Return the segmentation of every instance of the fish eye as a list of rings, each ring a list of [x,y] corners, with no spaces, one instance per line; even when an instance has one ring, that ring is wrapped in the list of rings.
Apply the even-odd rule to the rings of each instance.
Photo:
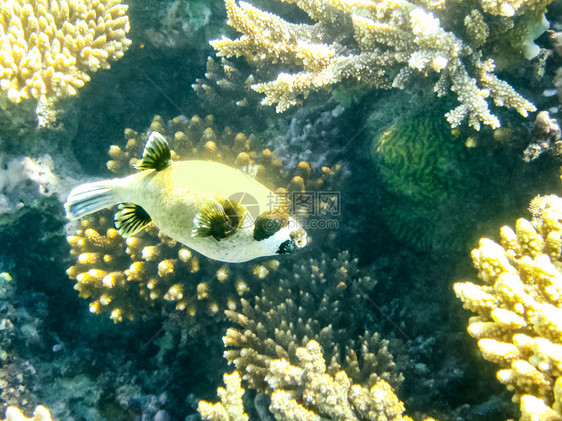
[[[282,242],[279,247],[276,253],[282,255],[291,253],[295,251],[295,245],[293,240],[287,240],[283,242]]]

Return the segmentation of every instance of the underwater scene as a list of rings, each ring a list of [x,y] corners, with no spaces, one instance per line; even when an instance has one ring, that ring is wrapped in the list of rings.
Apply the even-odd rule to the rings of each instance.
[[[0,421],[124,421],[365,420],[384,421],[562,421],[562,0],[0,0]]]

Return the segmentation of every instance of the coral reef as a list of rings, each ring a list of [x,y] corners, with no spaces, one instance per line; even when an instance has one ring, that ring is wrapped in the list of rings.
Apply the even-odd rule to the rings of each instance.
[[[135,48],[109,72],[101,72],[75,96],[54,103],[58,109],[79,102],[74,116],[65,139],[35,131],[70,161],[71,151],[60,146],[70,138],[88,176],[105,177],[103,151],[111,144],[110,176],[126,176],[140,157],[146,137],[145,124],[156,111],[166,117],[153,119],[150,129],[163,133],[174,149],[174,159],[216,159],[248,170],[270,187],[293,192],[328,190],[339,182],[341,169],[324,167],[333,155],[341,156],[353,178],[340,192],[347,205],[336,242],[316,233],[307,254],[234,266],[211,261],[162,236],[153,226],[128,241],[117,237],[110,212],[100,213],[68,227],[68,245],[63,235],[63,213],[54,196],[52,207],[35,207],[15,225],[0,228],[0,272],[8,269],[19,283],[0,278],[0,413],[13,404],[29,418],[38,404],[45,404],[55,419],[195,419],[195,396],[209,401],[229,361],[237,367],[218,394],[222,403],[199,411],[208,418],[253,419],[258,407],[250,406],[256,393],[266,401],[266,419],[294,419],[304,411],[313,418],[406,419],[400,397],[413,419],[428,411],[448,419],[499,419],[499,407],[510,404],[503,384],[493,381],[495,370],[465,343],[471,340],[458,325],[458,309],[446,311],[451,299],[449,278],[458,257],[443,239],[452,235],[445,216],[471,219],[473,209],[488,198],[465,196],[443,204],[454,192],[485,191],[497,178],[505,191],[520,189],[517,168],[506,159],[503,173],[491,162],[500,146],[486,156],[487,169],[470,171],[476,148],[464,148],[467,130],[456,136],[441,114],[457,106],[455,92],[473,127],[496,114],[505,129],[495,137],[527,139],[509,117],[517,113],[493,107],[503,96],[488,85],[506,87],[489,75],[496,74],[551,115],[538,114],[533,142],[553,151],[558,141],[554,110],[509,73],[498,73],[523,57],[516,44],[532,53],[531,33],[522,26],[539,24],[548,1],[421,0],[340,2],[292,0],[286,4],[257,0],[255,4],[301,26],[301,32],[318,31],[306,46],[304,36],[295,40],[298,49],[321,53],[324,46],[338,49],[320,73],[344,68],[350,72],[324,87],[339,89],[331,99],[284,114],[285,126],[272,127],[268,119],[274,108],[253,109],[262,95],[249,85],[267,86],[281,72],[296,75],[318,56],[305,56],[273,65],[257,51],[247,60],[258,67],[249,80],[246,65],[223,57],[208,64],[206,81],[198,80],[198,93],[188,87],[203,71],[210,48],[204,39],[222,1],[139,0],[127,12],[136,29]],[[546,382],[533,384],[520,377],[524,365],[501,362],[502,380],[513,386],[526,413],[543,404],[538,416],[560,416],[561,383],[554,376],[560,344],[552,338],[559,328],[538,334],[532,325],[538,314],[534,307],[517,314],[528,323],[517,332],[532,339],[518,351],[521,358],[543,375]],[[13,154],[0,157],[0,213],[6,222],[20,206],[43,198],[44,186],[51,190],[51,164],[35,168],[38,150],[13,152],[5,139],[31,143],[22,132],[6,133],[12,114],[0,122],[0,148]],[[410,197],[400,211],[384,211],[398,218],[413,214],[412,201],[425,201],[424,215],[437,220],[428,242],[442,246],[438,253],[421,253],[394,239],[382,222],[383,181],[394,194],[390,201]],[[471,83],[463,87],[479,94],[481,109],[468,108],[474,98],[455,91],[438,111],[440,119],[419,125],[398,108],[417,101],[409,86],[420,83],[424,95],[446,79],[453,86],[464,77]],[[382,140],[378,177],[362,144],[366,107],[375,104],[387,117],[405,116],[393,126],[397,135],[416,141]],[[375,77],[358,79],[353,62],[376,50],[380,61],[403,52],[405,60],[370,68],[390,85],[411,68],[405,89],[378,93],[365,88]],[[426,65],[411,52],[414,46],[425,55],[437,50],[421,45],[432,35],[423,24],[436,24],[436,32],[459,46],[458,57],[442,54]],[[374,16],[362,6],[387,7],[376,20],[376,47],[362,50],[355,29]],[[211,107],[226,103],[221,116],[166,119],[178,112],[203,114],[193,97],[203,91]],[[537,285],[524,284],[536,302],[553,290],[534,267],[529,270]],[[33,92],[22,87],[21,103],[1,100],[17,114],[35,102]],[[368,279],[349,255],[333,251],[356,246]],[[353,96],[361,89],[365,95],[360,104],[338,103],[337,94]],[[384,340],[399,337],[404,332],[408,337],[402,354]],[[44,4],[50,9],[64,0],[25,2],[14,0],[5,4]],[[294,94],[297,102],[317,88],[309,84],[307,92],[282,92],[281,99]],[[431,225],[421,218],[411,221],[410,234]],[[383,106],[397,92],[407,99],[393,108]],[[130,13],[151,11],[146,28]],[[527,263],[518,257],[516,268],[523,283]],[[373,394],[393,408],[382,415]],[[237,11],[255,11],[248,3],[231,2]],[[543,239],[551,255],[556,239],[550,233]],[[527,185],[543,182],[529,169]],[[352,13],[341,12],[338,3],[355,6]],[[500,194],[494,202],[516,208]],[[50,102],[39,100],[49,121]],[[493,59],[497,69],[484,74],[489,59]],[[443,56],[450,62],[438,71],[435,67]],[[309,4],[311,19],[307,19],[300,4]],[[226,357],[221,340],[228,325]],[[416,173],[410,154],[422,160]],[[517,347],[513,340],[484,337]],[[461,225],[455,238],[472,231]],[[491,324],[497,314],[492,309],[485,320]],[[401,382],[400,370],[407,374],[410,385]],[[264,38],[276,32],[262,25]],[[52,153],[61,184],[61,166]],[[25,418],[13,410],[7,417]],[[6,38],[16,33],[6,25]],[[508,185],[504,173],[515,174]],[[360,392],[364,406],[355,405]],[[544,174],[546,155],[539,162]],[[317,247],[330,252],[320,257]],[[389,349],[398,357],[395,367]],[[59,84],[58,93],[69,95]]]
[[[291,174],[285,170],[284,165],[270,150],[259,145],[254,136],[233,132],[228,126],[221,132],[216,129],[213,116],[209,115],[203,119],[197,116],[189,119],[183,116],[174,117],[167,125],[160,116],[155,116],[148,131],[157,131],[163,134],[168,140],[173,150],[172,159],[178,160],[185,159],[209,159],[225,163],[248,171],[262,183],[282,195],[284,191],[277,189],[280,187],[289,192],[330,186],[337,177],[340,168],[336,164],[333,168],[321,167],[319,176],[311,172],[310,165],[305,162],[300,162]],[[128,129],[124,132],[127,143],[124,149],[116,145],[110,147],[109,154],[112,159],[107,164],[108,169],[118,175],[127,175],[134,169],[133,165],[139,160],[146,140],[144,135]]]
[[[361,332],[361,321],[364,316],[363,308],[369,294],[376,282],[368,276],[361,276],[357,267],[357,260],[350,258],[349,253],[343,252],[331,260],[325,256],[318,260],[311,259],[279,274],[279,281],[273,285],[266,283],[262,284],[261,292],[250,300],[242,299],[242,312],[226,311],[226,316],[240,328],[229,328],[224,338],[225,345],[229,348],[224,355],[248,381],[250,386],[260,391],[268,390],[263,373],[272,358],[282,357],[293,363],[297,362],[295,351],[298,346],[305,346],[309,339],[316,339],[326,351],[325,357],[329,364],[329,372],[333,373],[334,367],[345,366],[354,381],[367,380],[362,375],[374,372],[395,386],[401,382],[401,376],[392,372],[392,359],[386,348],[386,343],[375,334],[366,333],[355,343],[348,339]],[[340,361],[341,346],[346,354],[345,362]],[[360,359],[355,349],[362,349]],[[372,383],[378,379],[374,377],[368,380]]]
[[[499,364],[501,368],[497,373],[498,380],[514,392],[513,401],[520,403],[521,420],[539,419],[562,420],[562,262],[561,258],[562,242],[562,199],[554,195],[537,197],[530,203],[531,221],[521,218],[517,220],[515,231],[506,225],[500,229],[501,245],[486,238],[481,239],[479,248],[472,251],[473,262],[482,283],[460,282],[454,285],[455,294],[463,301],[463,306],[478,314],[469,320],[468,333],[477,339],[480,350],[486,360]]]
[[[404,407],[394,394],[392,386],[398,387],[402,381],[387,347],[387,342],[375,334],[367,332],[356,340],[350,340],[361,328],[366,300],[375,283],[371,278],[359,275],[356,260],[352,260],[347,252],[343,252],[333,259],[324,258],[296,265],[290,270],[281,270],[278,285],[262,285],[262,292],[250,301],[242,299],[242,312],[226,311],[227,317],[239,327],[228,329],[223,341],[227,349],[224,354],[227,360],[236,366],[236,372],[256,391],[270,395],[271,399],[269,409],[277,420],[332,418],[337,419],[364,419],[397,420],[403,419]],[[230,396],[240,404],[240,386],[230,392],[220,391],[222,405],[200,402],[199,411],[210,420],[231,418],[220,418],[228,409],[224,396]]]
[[[46,404],[54,419],[61,420],[81,419],[95,421],[131,419],[132,414],[153,418],[158,412],[165,413],[176,401],[171,393],[165,394],[173,377],[166,365],[147,359],[139,364],[139,360],[143,359],[147,330],[157,331],[158,325],[145,322],[137,325],[129,324],[127,331],[119,330],[110,322],[92,315],[64,298],[65,278],[62,269],[56,279],[58,291],[52,300],[45,295],[33,291],[33,287],[24,287],[21,277],[12,279],[7,273],[0,274],[0,415],[11,406],[16,406],[26,414],[31,414],[38,404]],[[48,304],[65,302],[64,310],[58,303],[51,310]],[[75,297],[70,287],[67,294],[72,301]],[[184,369],[191,366],[182,359]],[[134,344],[129,352],[127,342]],[[65,318],[73,327],[65,326]],[[176,377],[175,386],[182,383]],[[7,419],[23,420],[25,418],[11,418]],[[93,342],[100,348],[94,349]]]
[[[339,154],[343,154],[341,142],[347,141],[347,132],[350,128],[342,125],[345,110],[343,106],[335,101],[327,101],[321,105],[315,106],[310,105],[298,109],[288,121],[279,120],[277,124],[280,128],[279,132],[268,140],[268,145],[279,158],[283,161],[286,168],[294,169],[302,161],[308,162],[313,170],[317,170],[329,163],[337,160]],[[344,174],[350,169],[343,167]]]
[[[244,410],[242,398],[244,394],[244,390],[241,386],[241,379],[239,373],[235,371],[230,374],[225,373],[223,377],[225,388],[218,388],[217,393],[221,401],[220,403],[212,404],[201,400],[198,405],[198,410],[204,420],[213,421],[221,420],[226,421],[230,420],[235,421],[246,421],[249,419]]]
[[[51,1],[41,0],[34,2],[23,0],[9,1],[3,5],[0,29],[1,48],[3,53],[0,57],[0,85],[8,100],[17,103],[24,99],[34,98],[42,102],[58,96],[72,95],[90,79],[88,72],[110,68],[109,62],[121,58],[132,42],[126,38],[129,27],[129,20],[126,14],[128,5],[120,4],[118,0],[61,0]]]
[[[71,253],[77,257],[77,264],[69,268],[67,272],[70,277],[77,280],[76,288],[82,297],[92,299],[90,310],[96,314],[106,310],[115,322],[134,318],[135,314],[146,314],[156,302],[169,302],[175,304],[175,308],[193,316],[200,314],[222,316],[222,310],[237,308],[239,299],[250,291],[253,283],[265,278],[269,272],[277,269],[279,263],[274,260],[253,266],[224,265],[199,256],[176,242],[159,234],[157,229],[152,225],[136,236],[124,241],[113,227],[111,215],[107,212],[90,216],[82,220],[80,228],[67,237],[72,249]],[[326,185],[336,178],[338,168],[324,168],[318,178],[313,175],[309,166],[303,162],[293,171],[294,177],[286,175],[283,165],[268,149],[256,150],[253,137],[225,129],[221,135],[214,131],[212,115],[202,119],[196,116],[192,118],[176,117],[168,125],[157,115],[149,128],[166,135],[173,150],[172,159],[196,158],[217,160],[253,172],[258,180],[274,189],[277,183],[285,183],[286,189],[276,190],[283,198],[289,193]],[[124,149],[115,145],[111,146],[109,153],[112,159],[106,164],[115,175],[128,174],[141,155],[145,137],[131,130],[126,130],[127,145]]]
[[[366,302],[375,282],[369,276],[361,276],[355,259],[351,259],[348,252],[343,252],[333,259],[323,258],[295,264],[293,268],[280,269],[278,284],[263,283],[261,294],[249,299],[242,299],[242,312],[226,311],[228,318],[238,326],[228,329],[223,339],[226,349],[224,356],[237,367],[232,377],[225,377],[226,389],[218,389],[222,404],[210,404],[201,400],[198,411],[208,420],[235,419],[223,416],[235,402],[232,410],[240,411],[242,390],[239,381],[240,376],[256,391],[270,395],[269,410],[277,420],[309,419],[313,420],[326,418],[353,419],[410,420],[403,415],[404,407],[394,394],[393,387],[399,387],[403,377],[396,371],[392,357],[387,348],[388,343],[377,335],[366,332],[355,340],[349,340],[361,330]]]
[[[296,349],[297,364],[291,365],[285,358],[273,359],[269,361],[265,379],[272,390],[269,408],[276,420],[315,420],[329,419],[395,421],[412,421],[410,417],[403,415],[405,409],[403,403],[398,399],[390,385],[384,380],[380,379],[370,388],[353,383],[344,370],[331,375],[328,372],[322,348],[318,342],[312,339],[305,346]],[[241,411],[243,389],[240,386],[240,378],[236,370],[231,376],[225,375],[226,390],[219,387],[218,393],[222,403],[213,405],[201,400],[199,404],[199,411],[205,420],[243,420],[244,413],[237,418]]]
[[[168,303],[174,308],[203,321],[211,316],[221,317],[223,309],[236,309],[240,297],[248,293],[254,283],[266,277],[269,272],[277,269],[279,263],[273,260],[264,264],[239,268],[213,261],[198,255],[165,236],[159,234],[157,228],[151,225],[138,235],[124,241],[113,227],[112,213],[104,212],[89,217],[81,221],[80,229],[67,239],[78,262],[67,270],[69,277],[77,281],[75,287],[79,292],[80,297],[90,299],[90,311],[94,313],[108,313],[114,322],[148,316],[156,305]]]
[[[473,197],[477,191],[480,195],[486,194],[486,189],[482,187],[479,167],[490,165],[482,148],[466,148],[462,135],[451,129],[436,107],[430,112],[407,114],[402,116],[383,130],[379,129],[371,144],[371,157],[382,180],[386,193],[381,204],[381,208],[390,229],[398,238],[421,249],[463,249],[466,239],[462,227],[474,217],[474,210],[467,206],[462,213],[455,212],[459,201],[467,197]],[[439,207],[435,208],[435,203],[440,203]]]
[[[221,57],[244,56],[251,63],[279,63],[285,66],[274,81],[252,84],[253,89],[266,95],[262,103],[268,105],[277,104],[277,111],[281,112],[296,105],[312,91],[329,88],[347,80],[378,89],[404,88],[418,75],[440,74],[434,85],[434,90],[440,98],[454,91],[460,104],[445,115],[452,128],[458,126],[466,117],[470,126],[479,131],[482,124],[497,128],[501,122],[490,110],[487,98],[492,99],[495,105],[514,109],[524,116],[535,110],[535,106],[516,92],[509,84],[496,76],[495,57],[503,67],[523,55],[528,59],[536,56],[540,49],[532,41],[549,26],[543,15],[550,0],[534,0],[511,2],[472,1],[468,2],[442,1],[361,2],[321,0],[283,0],[299,7],[314,23],[291,23],[276,15],[261,10],[248,3],[225,0],[230,25],[243,35],[234,40],[224,37],[210,42]]]
[[[22,412],[17,408],[12,406],[7,409],[5,414],[6,418],[4,421],[52,421],[51,415],[49,411],[46,407],[42,406],[38,406],[35,410],[31,418],[26,418]]]
[[[328,351],[333,351],[334,358],[339,359],[339,345],[334,348],[334,343],[347,344],[347,339],[352,331],[360,334],[360,324],[363,317],[363,309],[369,293],[377,282],[369,276],[362,276],[357,266],[358,261],[351,258],[348,252],[340,252],[337,257],[331,259],[324,255],[319,259],[310,259],[279,270],[277,283],[262,283],[260,292],[253,297],[242,300],[242,312],[226,311],[227,317],[233,322],[240,326],[240,329],[232,328],[228,330],[224,339],[226,345],[233,348],[224,353],[229,362],[236,362],[237,370],[245,376],[251,376],[250,385],[265,386],[264,380],[259,370],[250,369],[246,371],[246,367],[265,367],[268,359],[277,357],[282,348],[288,350],[282,355],[294,362],[296,346],[306,346],[307,339],[315,339]],[[378,338],[375,333],[371,346],[377,348]],[[367,334],[364,339],[368,342],[371,335]],[[331,361],[332,353],[326,358]],[[399,378],[393,380],[399,383]]]
[[[0,215],[13,213],[22,207],[29,204],[38,198],[52,194],[57,183],[57,177],[52,173],[53,167],[53,163],[51,158],[47,155],[39,159],[32,159],[29,157],[10,157],[4,154],[0,154]]]
[[[174,0],[160,3],[156,8],[151,1],[141,2],[135,6],[135,13],[131,12],[131,19],[137,23],[139,31],[143,31],[142,39],[152,44],[156,48],[165,50],[169,53],[175,49],[183,49],[187,47],[198,48],[210,38],[216,36],[224,25],[224,11],[220,9],[217,2],[202,0]]]
[[[261,99],[259,94],[252,90],[251,86],[255,83],[255,77],[241,69],[241,64],[235,64],[223,57],[219,60],[213,57],[207,57],[206,70],[203,78],[197,78],[195,83],[191,85],[204,109],[211,113],[223,122],[231,126],[248,128],[253,126],[259,131],[265,130],[276,113],[270,109],[258,106]]]
[[[388,190],[396,194],[403,194],[416,201],[430,199],[441,201],[446,197],[448,191],[457,190],[465,184],[470,172],[470,161],[474,159],[474,150],[464,148],[463,142],[459,142],[444,119],[437,112],[425,113],[403,116],[373,139],[371,146],[371,155],[377,166]]]
[[[7,273],[0,273],[0,359],[2,363],[0,367],[0,402],[3,410],[10,405],[17,405],[26,411],[33,408],[32,404],[37,404],[32,384],[36,374],[36,369],[26,358],[24,350],[31,349],[37,350],[43,333],[43,318],[46,312],[46,305],[44,296],[28,292],[28,299],[34,302],[35,308],[29,312],[22,304],[22,300],[16,296],[16,281]]]
[[[545,152],[548,152],[555,156],[559,156],[562,155],[562,133],[557,121],[553,118],[551,118],[548,111],[541,111],[536,115],[535,124],[532,142],[527,147],[523,153],[524,159],[527,162],[533,161]]]

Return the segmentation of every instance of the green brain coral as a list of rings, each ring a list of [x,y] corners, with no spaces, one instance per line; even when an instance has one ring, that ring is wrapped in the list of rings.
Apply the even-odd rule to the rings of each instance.
[[[371,156],[380,174],[385,192],[382,205],[386,221],[393,233],[399,238],[419,248],[445,248],[458,247],[464,242],[457,234],[470,212],[465,205],[459,213],[461,197],[466,204],[466,197],[476,187],[479,180],[475,176],[478,172],[480,150],[467,148],[462,141],[452,134],[451,129],[439,109],[430,112],[411,114],[400,118],[376,136],[371,144]]]
[[[413,200],[434,200],[446,198],[450,192],[462,188],[467,176],[474,151],[468,149],[456,138],[451,133],[451,129],[439,112],[424,114],[414,114],[413,116],[401,118],[387,128],[374,139],[371,146],[371,154],[378,167],[384,181],[386,189],[392,193],[404,195]]]
[[[480,132],[477,139],[467,136],[458,129],[451,129],[442,115],[443,109],[428,104],[419,111],[401,115],[391,124],[373,135],[371,155],[379,175],[372,183],[377,183],[381,194],[375,203],[380,208],[386,224],[398,239],[419,249],[430,249],[443,251],[464,250],[470,241],[477,241],[473,221],[478,221],[478,229],[491,235],[498,224],[506,222],[524,210],[529,199],[540,191],[550,190],[559,184],[557,177],[548,175],[554,164],[543,161],[540,166],[529,166],[522,160],[522,152],[519,148],[517,129],[502,128],[490,133]]]

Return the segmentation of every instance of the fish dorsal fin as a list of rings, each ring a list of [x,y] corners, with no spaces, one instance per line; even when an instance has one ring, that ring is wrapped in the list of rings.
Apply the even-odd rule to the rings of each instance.
[[[159,132],[152,132],[149,136],[144,148],[141,161],[135,164],[135,168],[139,170],[155,169],[155,170],[160,171],[168,167],[172,162],[170,149],[167,141]]]
[[[289,215],[288,213],[280,209],[275,209],[275,210],[263,212],[255,221],[253,237],[257,241],[259,241],[268,238],[280,230],[288,225]]]
[[[192,237],[203,237],[212,236],[217,240],[225,238],[237,232],[241,225],[243,218],[243,207],[233,200],[226,200],[221,203],[212,198],[206,200],[201,206],[194,218],[193,222]]]
[[[142,229],[151,222],[151,218],[143,208],[137,205],[130,203],[123,203],[119,205],[118,211],[115,215],[114,220],[115,226],[121,236],[125,238],[131,237]]]

